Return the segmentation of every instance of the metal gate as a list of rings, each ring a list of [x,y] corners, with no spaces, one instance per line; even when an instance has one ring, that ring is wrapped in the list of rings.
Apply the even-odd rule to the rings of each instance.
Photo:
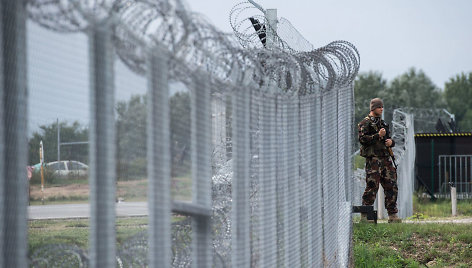
[[[472,155],[439,155],[439,193],[441,197],[450,197],[450,185],[454,184],[457,190],[458,198],[463,199],[472,198]]]

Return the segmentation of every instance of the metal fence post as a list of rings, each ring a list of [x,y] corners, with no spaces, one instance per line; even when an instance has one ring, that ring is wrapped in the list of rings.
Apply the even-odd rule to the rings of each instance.
[[[314,164],[311,174],[312,183],[310,191],[310,201],[312,204],[312,231],[313,239],[312,237],[314,251],[312,258],[314,262],[312,267],[321,267],[323,264],[324,242],[323,221],[323,215],[324,211],[322,206],[324,197],[323,196],[323,188],[322,181],[323,183],[322,160],[322,130],[321,128],[322,98],[320,90],[318,89],[314,100],[310,106],[310,112],[311,116],[310,121],[310,136],[313,137],[310,146],[310,151]]]
[[[274,157],[276,142],[276,134],[275,121],[272,119],[275,114],[275,96],[272,95],[268,96],[263,96],[266,102],[262,104],[261,123],[261,138],[260,165],[260,191],[262,219],[259,226],[262,248],[261,246],[260,267],[277,267],[277,262],[276,256],[277,250],[277,219],[276,186],[276,171],[276,157]]]
[[[5,244],[4,222],[7,216],[6,211],[3,204],[5,204],[5,183],[4,162],[6,158],[5,149],[6,140],[4,138],[4,131],[7,127],[3,123],[7,121],[5,117],[6,111],[4,103],[4,97],[6,94],[6,89],[4,85],[4,59],[3,53],[0,53],[0,117],[1,121],[0,122],[0,259],[3,260]],[[3,6],[5,1],[0,1],[0,39],[2,43],[2,49],[4,45],[3,30],[4,20]],[[4,267],[4,261],[0,261],[0,267]]]
[[[26,16],[25,3],[21,1],[14,1],[2,0],[1,5],[1,37],[2,44],[1,65],[2,71],[0,96],[1,98],[0,125],[0,150],[1,156],[0,163],[0,192],[1,196],[0,227],[0,267],[27,267],[27,202],[28,194],[26,168],[27,162],[27,144],[26,127],[27,117],[26,54],[25,32]]]
[[[300,238],[300,182],[299,167],[300,163],[299,144],[300,129],[299,124],[299,107],[298,96],[289,96],[287,100],[288,101],[287,110],[287,152],[288,157],[287,162],[287,170],[288,194],[287,199],[288,203],[287,210],[287,216],[289,224],[289,239],[287,244],[289,253],[288,257],[289,263],[289,267],[301,267],[300,260]]]
[[[211,110],[211,96],[210,87],[208,83],[209,77],[202,74],[197,74],[195,78],[195,86],[192,91],[191,98],[191,142],[192,150],[191,157],[192,163],[193,203],[207,208],[211,209],[211,149],[212,145],[211,134],[212,125]],[[193,235],[192,244],[192,263],[193,267],[205,268],[212,266],[211,230],[210,217],[202,215],[192,217],[192,229]]]
[[[288,154],[287,156],[288,148],[288,140],[287,127],[288,121],[287,117],[288,111],[288,107],[286,99],[283,95],[277,95],[277,102],[276,117],[277,125],[277,174],[276,178],[277,182],[277,205],[279,209],[277,214],[278,230],[278,267],[289,267],[289,254],[290,224],[288,212],[289,208],[288,197]]]
[[[114,73],[113,67],[114,55],[112,43],[112,22],[108,19],[100,21],[91,21],[92,26],[89,33],[90,73],[90,145],[89,154],[90,164],[89,168],[90,200],[91,209],[90,222],[90,247],[89,251],[91,267],[115,267],[116,258],[115,221],[115,192],[116,187],[115,140],[114,95]]]
[[[314,266],[313,259],[314,248],[313,231],[313,206],[315,205],[312,200],[312,194],[311,190],[315,184],[312,167],[315,165],[315,159],[311,151],[311,144],[315,142],[315,138],[311,132],[311,118],[315,115],[311,113],[311,106],[313,106],[315,100],[310,96],[300,96],[300,107],[299,111],[300,123],[300,141],[299,145],[300,155],[300,177],[301,183],[300,190],[302,198],[302,210],[301,218],[304,221],[301,223],[302,253],[302,261],[301,266],[306,267],[310,265]]]
[[[165,54],[163,49],[157,47],[149,50],[148,73],[148,124],[147,133],[148,175],[149,185],[148,189],[149,193],[148,197],[149,211],[149,267],[170,267],[171,261],[171,225],[170,168],[169,105],[168,66],[168,58]]]
[[[323,157],[322,158],[322,170],[323,200],[322,204],[323,208],[324,258],[329,266],[336,265],[337,236],[338,208],[338,189],[337,152],[337,148],[330,148],[337,145],[337,138],[336,133],[338,129],[336,124],[337,120],[337,111],[336,92],[337,88],[333,88],[328,91],[323,92],[322,101],[322,117],[321,122],[322,132],[321,136]]]
[[[232,258],[231,262],[233,267],[242,267],[240,268],[250,267],[250,227],[249,184],[250,150],[249,119],[250,99],[249,100],[250,93],[248,87],[239,89],[234,91],[232,107],[233,105],[233,170],[232,193]]]

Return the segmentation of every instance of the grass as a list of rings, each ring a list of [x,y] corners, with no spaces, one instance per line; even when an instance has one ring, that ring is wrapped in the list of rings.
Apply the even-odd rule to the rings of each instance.
[[[436,199],[435,201],[431,201],[429,197],[418,197],[422,195],[415,194],[413,197],[413,206],[414,214],[425,217],[450,217],[452,213],[451,208],[451,201],[448,199]],[[472,216],[472,200],[458,200],[457,205],[457,212],[458,216]]]
[[[472,228],[467,224],[436,224],[432,223],[422,224],[364,224],[358,223],[354,225],[354,251],[355,267],[470,267],[472,264]]]
[[[89,234],[89,219],[68,219],[66,220],[39,220],[29,221],[28,231],[29,245],[29,253],[43,246],[53,244],[72,244],[84,249],[88,248]],[[120,244],[131,236],[146,229],[148,221],[147,218],[141,217],[133,217],[131,218],[118,218],[116,224],[116,235],[117,243]]]
[[[354,158],[353,165],[354,163],[354,169],[364,169],[365,167],[365,158],[359,155],[355,155]]]
[[[419,223],[423,220],[451,217],[451,205],[450,200],[440,200],[432,201],[428,198],[422,198],[415,195],[413,201],[414,215],[409,219],[418,219],[419,224],[394,224],[380,223],[376,225],[355,223],[353,236],[354,244],[354,253],[355,267],[472,267],[472,229],[470,224],[453,224]],[[472,200],[458,200],[458,215],[464,217],[472,217]]]

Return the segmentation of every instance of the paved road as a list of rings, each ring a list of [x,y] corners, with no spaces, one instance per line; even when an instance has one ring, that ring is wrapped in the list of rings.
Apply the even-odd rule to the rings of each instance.
[[[48,205],[28,206],[28,219],[46,219],[81,218],[88,218],[90,215],[90,208],[89,204],[65,204],[61,205]],[[146,202],[120,202],[116,204],[116,216],[144,216],[148,215],[148,208]],[[418,224],[425,223],[455,223],[472,224],[472,218],[454,218],[450,217],[450,218],[427,220],[404,220],[403,223],[414,223]],[[387,222],[386,221],[379,221],[381,222]]]
[[[90,215],[90,204],[65,204],[61,205],[48,205],[28,206],[28,219],[50,219],[73,218],[88,218]],[[146,202],[120,202],[116,204],[116,216],[144,216],[148,214],[148,208]]]

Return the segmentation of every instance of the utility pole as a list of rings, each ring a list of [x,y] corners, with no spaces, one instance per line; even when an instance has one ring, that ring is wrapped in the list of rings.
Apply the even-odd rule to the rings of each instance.
[[[57,161],[59,162],[61,158],[60,157],[60,149],[61,145],[60,138],[60,127],[59,120],[57,117]]]
[[[41,139],[40,144],[39,152],[40,156],[40,164],[41,182],[41,201],[44,206],[44,156],[43,143]]]

